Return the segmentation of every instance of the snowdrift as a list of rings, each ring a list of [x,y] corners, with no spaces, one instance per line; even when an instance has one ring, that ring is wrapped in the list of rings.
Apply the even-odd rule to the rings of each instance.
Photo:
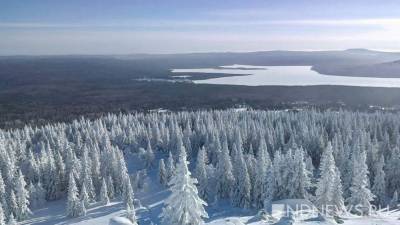
[[[126,218],[122,217],[113,217],[115,218],[111,218],[109,222],[109,225],[133,225],[133,223],[131,223],[131,221]]]

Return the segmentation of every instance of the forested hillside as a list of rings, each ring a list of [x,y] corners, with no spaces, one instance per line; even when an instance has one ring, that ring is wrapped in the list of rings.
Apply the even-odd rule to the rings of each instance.
[[[396,207],[398,203],[397,194],[400,188],[400,116],[392,113],[362,113],[343,111],[332,111],[320,112],[311,110],[298,112],[278,111],[244,111],[226,110],[222,111],[207,111],[118,115],[112,114],[94,120],[80,119],[67,124],[60,123],[39,127],[30,127],[0,132],[0,225],[4,221],[23,220],[31,217],[31,210],[43,207],[47,202],[66,198],[67,209],[66,216],[73,217],[84,215],[94,202],[105,205],[112,199],[120,199],[125,203],[130,220],[135,221],[134,190],[140,188],[148,177],[146,171],[157,168],[159,172],[158,181],[167,188],[171,187],[172,194],[166,205],[163,221],[173,221],[179,217],[172,214],[185,212],[172,210],[167,204],[182,204],[177,198],[196,197],[194,207],[189,207],[193,219],[200,220],[208,214],[202,209],[204,205],[227,200],[235,207],[258,209],[267,208],[273,200],[297,198],[310,200],[318,207],[334,204],[333,214],[338,215],[348,206],[359,205],[365,214],[369,214],[371,205]],[[186,187],[194,185],[188,195],[174,195],[174,190],[182,184]],[[128,158],[139,157],[140,162],[132,167]],[[135,170],[128,173],[127,164]]]
[[[330,86],[299,86],[295,87],[275,86],[254,87],[223,85],[194,84],[189,82],[174,83],[176,74],[171,72],[172,69],[197,68],[213,68],[225,65],[239,64],[273,66],[287,66],[300,65],[313,66],[313,70],[325,74],[354,76],[399,77],[399,68],[395,62],[400,59],[400,53],[381,52],[357,49],[342,51],[276,51],[233,53],[211,53],[156,55],[76,55],[54,56],[0,56],[0,128],[19,128],[27,124],[44,124],[48,122],[69,122],[82,116],[95,118],[108,113],[143,111],[162,107],[172,110],[224,109],[234,107],[239,104],[246,104],[256,109],[282,109],[298,107],[297,103],[302,102],[322,109],[327,107],[368,110],[370,105],[386,107],[400,107],[400,89],[381,88]],[[191,79],[200,80],[212,77],[230,76],[227,74],[209,74],[199,73]]]

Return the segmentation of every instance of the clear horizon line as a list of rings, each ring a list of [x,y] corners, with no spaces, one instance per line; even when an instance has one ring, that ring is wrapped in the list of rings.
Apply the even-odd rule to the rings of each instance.
[[[274,49],[268,50],[246,51],[233,51],[235,50],[227,51],[193,51],[169,53],[146,53],[142,52],[134,53],[105,53],[100,54],[80,53],[65,53],[59,54],[55,53],[33,54],[26,53],[22,54],[1,54],[0,52],[0,57],[19,57],[28,56],[32,57],[36,56],[41,57],[41,56],[45,57],[50,56],[119,56],[142,55],[154,56],[159,55],[173,55],[196,54],[208,54],[231,53],[246,53],[269,52],[320,52],[337,51],[337,52],[354,50],[354,51],[358,50],[362,50],[375,52],[390,53],[400,53],[400,49],[396,50],[392,49],[383,49],[361,48],[348,48],[344,49],[287,49]]]

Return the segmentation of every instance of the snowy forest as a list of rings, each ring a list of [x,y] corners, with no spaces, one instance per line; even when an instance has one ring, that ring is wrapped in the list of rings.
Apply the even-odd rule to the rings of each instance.
[[[322,210],[326,205],[335,206],[329,213],[336,216],[353,206],[359,206],[357,211],[350,209],[355,214],[369,215],[373,207],[398,208],[398,193],[400,189],[400,115],[385,112],[367,113],[343,111],[318,111],[314,110],[296,111],[236,111],[232,109],[220,111],[112,114],[93,120],[82,118],[69,123],[58,123],[37,127],[27,126],[22,129],[4,130],[0,132],[0,225],[11,225],[29,218],[34,210],[45,206],[47,202],[65,199],[65,216],[73,218],[83,216],[93,203],[106,204],[115,199],[124,202],[127,218],[136,225],[135,207],[139,204],[134,192],[146,187],[146,179],[154,179],[171,192],[165,202],[160,218],[162,225],[201,225],[208,217],[206,207],[228,201],[233,207],[269,211],[273,201],[285,199],[306,199]]]

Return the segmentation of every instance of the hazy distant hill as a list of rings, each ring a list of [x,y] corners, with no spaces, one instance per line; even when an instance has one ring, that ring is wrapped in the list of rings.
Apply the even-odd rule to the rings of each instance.
[[[376,63],[357,65],[342,65],[333,69],[331,66],[326,65],[322,65],[314,67],[315,70],[322,73],[335,75],[352,76],[376,77],[396,78],[400,78],[400,60],[395,61],[380,63]]]

